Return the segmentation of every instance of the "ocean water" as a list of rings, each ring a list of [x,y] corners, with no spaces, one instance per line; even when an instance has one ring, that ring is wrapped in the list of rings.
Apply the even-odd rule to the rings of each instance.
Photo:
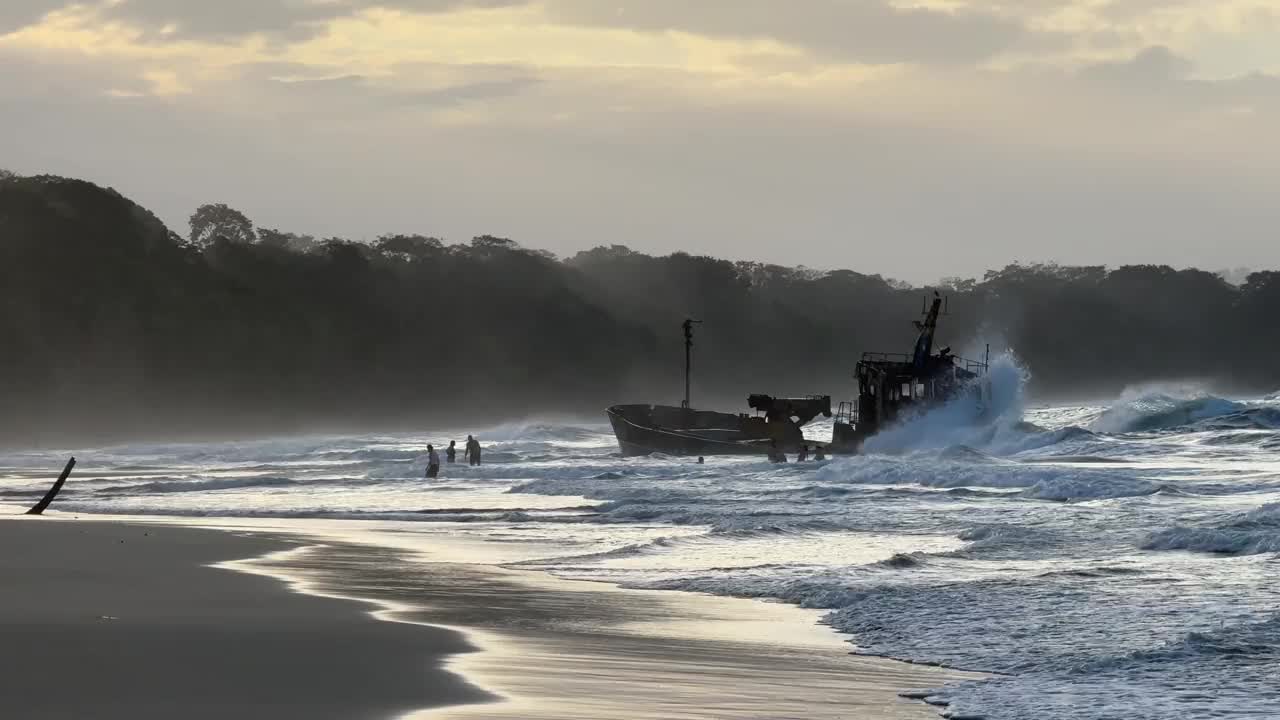
[[[506,548],[503,561],[577,579],[783,601],[827,611],[825,622],[848,635],[856,652],[994,673],[992,679],[932,689],[950,715],[1002,719],[1280,718],[1280,396],[1227,399],[1183,390],[1137,389],[1103,406],[1025,408],[1018,366],[1004,361],[994,368],[990,413],[978,419],[972,406],[945,407],[874,440],[868,455],[777,467],[753,458],[709,458],[706,466],[673,457],[621,458],[607,426],[522,423],[480,430],[486,464],[446,466],[437,480],[424,480],[426,444],[462,440],[475,429],[391,435],[296,438],[201,444],[140,444],[75,451],[82,462],[55,507],[62,512],[207,517],[302,517],[363,521],[406,534],[446,534]],[[0,452],[0,502],[15,507],[37,500],[70,451]],[[831,428],[814,425],[807,433],[822,438]]]

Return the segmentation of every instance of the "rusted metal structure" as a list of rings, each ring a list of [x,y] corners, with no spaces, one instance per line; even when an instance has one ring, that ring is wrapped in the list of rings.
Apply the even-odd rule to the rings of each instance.
[[[831,397],[818,395],[799,398],[778,398],[764,394],[749,395],[748,405],[756,414],[735,414],[692,409],[690,405],[693,327],[702,321],[687,319],[682,325],[685,341],[685,394],[681,407],[643,404],[617,405],[609,408],[607,414],[624,456],[634,456],[658,453],[681,456],[767,454],[774,445],[785,452],[796,452],[804,441],[801,427],[820,416],[832,417]]]
[[[857,453],[866,439],[913,414],[971,392],[980,396],[987,391],[984,383],[978,381],[989,371],[989,347],[983,361],[967,360],[953,355],[949,347],[943,347],[936,355],[933,351],[939,316],[943,314],[944,300],[936,292],[932,302],[924,314],[924,319],[915,323],[919,333],[912,354],[898,354],[868,352],[863,354],[854,374],[858,384],[858,400],[854,403],[840,403],[833,429],[832,450],[842,453]]]
[[[804,441],[801,427],[820,416],[832,417],[830,396],[815,396],[803,398],[776,398],[766,395],[751,395],[748,406],[758,411],[756,415],[725,413],[659,405],[621,405],[610,407],[607,413],[621,450],[626,457],[658,453],[680,456],[737,455],[766,455],[774,445],[785,452],[796,452]]]
[[[831,396],[815,395],[798,398],[781,398],[760,394],[748,396],[748,407],[756,411],[756,416],[696,410],[690,407],[692,332],[695,320],[683,322],[686,355],[685,396],[681,407],[654,405],[619,405],[608,408],[608,416],[624,456],[658,453],[685,456],[768,454],[771,448],[794,454],[806,443],[801,428],[821,416],[832,417]],[[899,354],[866,352],[857,364],[858,401],[841,403],[835,416],[830,452],[849,454],[859,452],[866,439],[908,416],[967,393],[985,394],[985,383],[978,382],[988,371],[989,358],[980,362],[955,357],[948,346],[934,353],[935,334],[946,303],[936,292],[931,304],[923,308],[923,319],[915,323],[919,333],[912,353]]]

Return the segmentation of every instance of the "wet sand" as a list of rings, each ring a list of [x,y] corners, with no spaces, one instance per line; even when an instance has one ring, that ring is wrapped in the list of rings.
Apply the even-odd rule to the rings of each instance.
[[[446,656],[471,649],[464,635],[444,629],[390,624],[374,619],[360,603],[296,594],[274,579],[207,567],[212,563],[260,555],[287,547],[277,540],[241,537],[218,531],[68,520],[7,518],[0,522],[0,684],[5,716],[30,720],[82,718],[146,720],[254,718],[339,720],[389,718],[425,707],[483,700],[491,697],[442,667]]]
[[[845,639],[814,623],[820,614],[784,605],[672,592],[625,590],[604,584],[560,580],[541,572],[513,570],[467,560],[455,545],[417,538],[397,547],[351,541],[364,533],[326,533],[313,526],[258,528],[253,538],[237,532],[189,528],[161,520],[138,523],[9,518],[0,521],[0,579],[0,691],[12,716],[24,718],[402,718],[416,720],[542,719],[585,720],[675,720],[749,718],[873,718],[930,720],[938,710],[896,694],[977,676],[853,655]]]
[[[852,654],[847,639],[816,623],[821,614],[782,604],[675,592],[620,589],[609,584],[562,580],[547,574],[464,562],[432,561],[460,550],[446,543],[416,554],[400,549],[335,543],[241,565],[306,584],[307,591],[374,598],[384,603],[383,617],[409,623],[435,623],[463,629],[483,650],[451,659],[448,666],[502,698],[497,702],[451,707],[413,715],[413,720],[586,720],[871,719],[936,720],[939,709],[897,696],[902,691],[936,688],[951,680],[977,679],[979,675]]]

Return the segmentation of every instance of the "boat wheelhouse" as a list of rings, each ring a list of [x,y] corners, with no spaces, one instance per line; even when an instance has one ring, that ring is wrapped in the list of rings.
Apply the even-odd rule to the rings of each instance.
[[[989,370],[989,347],[984,361],[973,361],[953,355],[949,347],[944,347],[936,354],[932,353],[939,315],[943,313],[943,299],[936,294],[922,321],[915,323],[920,333],[912,354],[865,352],[857,365],[855,375],[858,385],[857,402],[840,403],[833,428],[833,450],[843,453],[857,452],[865,440],[892,425],[930,408],[950,401],[966,393],[974,393],[984,400],[988,389],[983,379]]]

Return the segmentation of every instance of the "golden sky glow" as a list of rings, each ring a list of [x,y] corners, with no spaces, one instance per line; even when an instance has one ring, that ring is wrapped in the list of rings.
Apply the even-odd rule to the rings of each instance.
[[[516,64],[537,67],[630,67],[670,69],[699,73],[751,73],[739,58],[759,56],[794,59],[798,67],[809,53],[803,45],[766,37],[712,37],[675,28],[662,31],[556,23],[545,5],[534,4],[494,9],[465,9],[444,13],[421,13],[373,8],[329,20],[318,37],[268,43],[264,36],[247,35],[234,43],[183,38],[174,24],[153,28],[105,18],[101,8],[89,5],[54,11],[39,22],[0,39],[8,47],[83,53],[91,56],[194,63],[214,67],[237,63],[283,61],[344,68],[353,72],[376,74],[403,63]],[[1038,52],[1015,47],[1006,54],[1027,61],[1042,59],[1065,63],[1123,58],[1148,45],[1165,45],[1177,50],[1213,52],[1216,35],[1247,37],[1259,33],[1273,38],[1280,3],[1249,0],[1176,4],[1133,3],[1143,11],[1127,12],[1125,2],[1086,1],[1070,3],[1013,3],[935,2],[895,3],[896,7],[933,9],[944,15],[972,9],[1011,18],[1035,30],[1062,34],[1059,47],[1041,48]],[[988,60],[998,65],[1005,59],[1000,53]],[[813,65],[839,64],[828,58]],[[792,12],[802,12],[802,2]]]
[[[680,29],[678,16],[664,29],[628,27],[624,10],[613,28],[597,22],[576,24],[555,12],[554,0],[506,7],[461,9],[429,13],[371,7],[326,19],[311,37],[273,37],[267,33],[248,32],[231,40],[184,33],[180,21],[148,27],[141,19],[121,19],[107,13],[130,0],[114,0],[55,9],[41,20],[0,37],[0,47],[83,56],[98,62],[134,63],[141,80],[166,73],[167,82],[147,82],[155,93],[173,93],[179,87],[198,90],[202,80],[216,76],[219,70],[254,63],[289,63],[324,74],[354,74],[392,79],[403,64],[524,66],[533,69],[645,69],[705,75],[716,85],[791,82],[802,86],[867,78],[879,62],[859,63],[855,46],[847,59],[820,55],[795,37],[774,38],[756,31],[735,33],[730,26],[721,34]],[[1280,2],[1273,0],[1223,0],[1219,2],[1130,2],[1123,0],[1011,3],[964,0],[924,0],[892,3],[895,8],[951,16],[963,13],[981,13],[1015,22],[1053,40],[1020,42],[971,64],[976,68],[1010,71],[1028,65],[1074,66],[1129,57],[1148,46],[1165,46],[1193,61],[1203,71],[1216,76],[1268,71],[1276,66],[1280,45],[1274,42],[1280,22]],[[790,13],[803,13],[804,2],[792,4]],[[889,64],[912,65],[910,56]]]
[[[1105,172],[1125,187],[1090,201],[1122,216],[1152,208],[1154,187],[1183,171],[1205,178],[1231,176],[1237,197],[1276,189],[1280,142],[1272,128],[1280,118],[1280,0],[698,0],[260,0],[86,0],[18,0],[17,10],[0,8],[0,65],[15,68],[0,88],[16,107],[52,114],[30,119],[32,133],[57,133],[65,103],[82,103],[82,114],[150,113],[76,131],[89,143],[104,133],[141,133],[148,122],[173,141],[271,142],[242,163],[264,174],[283,171],[255,167],[265,151],[284,164],[330,158],[308,176],[364,186],[392,176],[405,193],[363,213],[326,216],[313,208],[263,204],[274,225],[317,224],[310,232],[377,232],[371,217],[427,215],[453,229],[492,221],[495,206],[474,196],[499,193],[509,216],[495,228],[564,248],[582,247],[629,210],[625,196],[651,198],[654,212],[628,226],[638,237],[680,241],[651,217],[690,217],[699,243],[725,234],[755,239],[767,256],[774,238],[807,217],[829,231],[848,221],[846,199],[868,198],[861,217],[880,216],[876,231],[918,239],[929,230],[898,230],[900,217],[934,221],[914,211],[919,195],[942,207],[958,202],[957,185],[1002,209],[1004,194],[1042,185],[1047,199],[1101,192],[1092,174]],[[16,139],[1,149],[36,166],[68,160]],[[754,201],[753,220],[728,230],[716,224],[766,186],[774,193]],[[211,193],[244,193],[242,173],[222,177],[216,169],[206,175]],[[78,155],[67,171],[110,167],[99,142]],[[472,177],[478,188],[413,176],[423,166],[447,168],[452,177]],[[601,215],[585,218],[575,199],[613,187],[618,195],[597,200]],[[1006,251],[1027,234],[1021,227],[1002,231]],[[782,181],[775,187],[746,179],[764,169]],[[530,185],[560,190],[534,202]],[[416,207],[424,192],[440,204]],[[731,166],[740,177],[718,187]],[[930,187],[951,172],[967,176]],[[172,198],[175,208],[195,197]]]

